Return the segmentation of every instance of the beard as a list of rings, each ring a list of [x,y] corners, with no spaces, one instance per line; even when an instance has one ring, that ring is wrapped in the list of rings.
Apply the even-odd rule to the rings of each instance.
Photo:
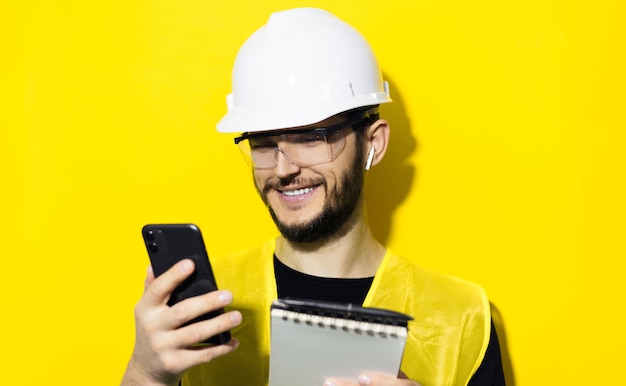
[[[321,241],[342,236],[348,229],[347,223],[352,217],[361,200],[364,182],[364,173],[363,164],[365,156],[362,146],[357,146],[356,154],[352,163],[342,174],[341,178],[333,189],[329,190],[326,180],[319,181],[324,188],[327,197],[321,212],[306,221],[294,224],[286,224],[279,219],[269,203],[267,196],[267,192],[275,188],[270,182],[266,183],[262,191],[258,192],[268,208],[271,216],[279,231],[285,239],[295,243],[309,243]],[[281,182],[284,187],[296,179]]]

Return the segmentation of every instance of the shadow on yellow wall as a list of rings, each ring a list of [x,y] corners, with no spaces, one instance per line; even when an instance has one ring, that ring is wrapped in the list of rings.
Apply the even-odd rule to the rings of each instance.
[[[393,103],[381,106],[381,118],[388,119],[391,129],[389,149],[385,155],[383,161],[370,170],[367,176],[367,182],[366,201],[369,220],[374,234],[379,241],[385,245],[388,244],[390,236],[393,232],[393,217],[399,207],[414,189],[417,178],[417,167],[408,159],[414,155],[418,148],[418,142],[414,135],[415,131],[405,109],[402,96],[388,74],[383,74],[383,78],[388,81]]]

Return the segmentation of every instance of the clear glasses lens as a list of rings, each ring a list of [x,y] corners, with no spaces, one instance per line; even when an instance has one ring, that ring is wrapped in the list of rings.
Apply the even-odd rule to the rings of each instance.
[[[331,161],[345,148],[345,140],[341,130],[329,133],[312,130],[307,132],[285,133],[278,135],[252,137],[238,143],[241,152],[248,165],[257,169],[273,169],[276,165],[278,152],[282,153],[289,162],[301,167],[306,167]]]

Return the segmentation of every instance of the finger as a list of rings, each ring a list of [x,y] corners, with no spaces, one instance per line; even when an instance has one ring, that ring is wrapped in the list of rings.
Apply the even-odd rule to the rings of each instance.
[[[231,353],[239,347],[239,341],[234,338],[226,344],[215,346],[203,346],[180,351],[177,354],[179,360],[183,363],[185,363],[185,367],[192,367],[200,364],[209,362],[218,357]]]
[[[153,268],[150,266],[148,266],[144,283],[144,294],[147,290],[148,286],[155,280]]]
[[[352,382],[343,380],[335,379],[326,379],[323,384],[323,386],[356,386],[359,384]]]
[[[193,345],[204,341],[216,335],[232,329],[241,323],[242,319],[242,314],[238,311],[231,311],[208,320],[197,322],[181,328],[173,332],[171,336],[173,340],[172,344],[179,348],[187,348]]]
[[[144,296],[145,300],[148,304],[165,304],[169,299],[174,289],[193,273],[194,269],[194,264],[192,260],[188,259],[184,259],[177,263],[164,273],[152,281],[149,285]]]
[[[374,373],[363,373],[357,378],[358,385],[363,386],[389,385],[406,386],[420,386],[417,382],[407,379],[399,379],[393,376],[386,375]]]
[[[231,292],[227,290],[211,291],[206,294],[192,297],[179,302],[174,305],[166,312],[162,316],[163,325],[169,329],[174,329],[200,316],[210,312],[215,311],[224,307],[232,302],[233,297]]]

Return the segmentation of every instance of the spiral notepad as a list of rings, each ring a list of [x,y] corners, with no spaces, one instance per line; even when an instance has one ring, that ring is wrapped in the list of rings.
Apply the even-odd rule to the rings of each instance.
[[[408,329],[408,321],[413,318],[405,314],[374,308],[366,308],[350,304],[305,301],[289,299],[279,299],[272,304],[271,317],[270,386],[291,386],[295,384],[302,386],[320,386],[326,378],[354,380],[364,371],[369,371],[393,375],[397,375],[399,371]]]

